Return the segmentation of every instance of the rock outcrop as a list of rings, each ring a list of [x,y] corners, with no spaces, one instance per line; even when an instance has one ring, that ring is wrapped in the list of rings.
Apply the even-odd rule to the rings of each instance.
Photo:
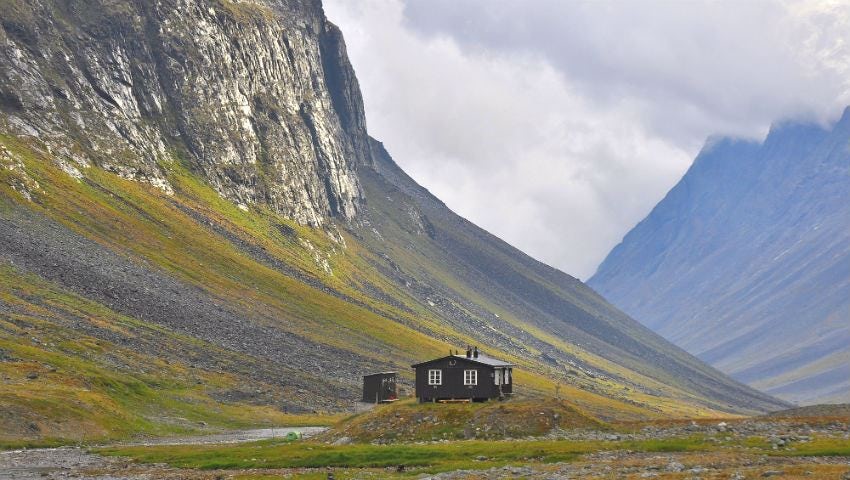
[[[6,2],[0,25],[0,107],[6,120],[2,128],[14,134],[38,137],[67,173],[78,176],[80,170],[95,165],[129,178],[148,182],[169,193],[172,189],[163,165],[177,160],[209,182],[221,195],[241,205],[263,204],[304,224],[319,225],[331,217],[352,218],[362,197],[353,164],[370,161],[360,92],[338,29],[326,20],[319,2],[289,1],[208,2],[201,0],[160,0],[149,2],[67,2],[41,0],[22,2]]]

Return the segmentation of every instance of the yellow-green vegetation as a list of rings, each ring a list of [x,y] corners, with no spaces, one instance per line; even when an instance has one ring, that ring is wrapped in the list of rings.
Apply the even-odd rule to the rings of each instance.
[[[471,460],[478,458],[474,466],[484,468],[515,463],[569,461],[581,455],[596,451],[622,448],[637,451],[687,451],[709,449],[710,445],[701,438],[675,440],[632,442],[527,441],[470,441],[441,443],[380,445],[364,444],[336,446],[310,442],[282,443],[278,441],[266,441],[236,446],[140,447],[121,447],[97,449],[98,454],[128,456],[142,463],[162,463],[181,468],[220,469],[321,467],[379,467],[403,465],[407,467],[427,467],[424,471],[435,472],[469,467]]]
[[[164,463],[178,468],[210,469],[297,468],[301,467],[370,468],[404,465],[409,475],[467,468],[481,469],[506,465],[540,464],[571,461],[587,454],[603,451],[655,452],[661,453],[684,452],[722,452],[745,451],[751,454],[775,456],[845,456],[850,454],[850,439],[822,439],[792,451],[776,451],[749,440],[740,441],[711,436],[691,436],[693,437],[622,441],[578,441],[556,440],[502,441],[482,441],[476,440],[419,444],[401,444],[385,445],[363,444],[337,446],[313,442],[293,442],[267,441],[235,446],[135,447],[125,447],[97,449],[98,454],[128,456],[141,463]]]
[[[784,450],[774,454],[788,456],[850,456],[850,442],[846,440],[819,438],[811,442],[796,445],[792,450]]]
[[[232,375],[192,368],[186,364],[139,353],[129,348],[87,335],[72,326],[53,322],[50,318],[61,310],[65,318],[75,318],[96,327],[123,333],[133,337],[153,336],[162,352],[186,351],[189,347],[215,353],[218,348],[112,312],[84,298],[65,292],[34,276],[18,272],[6,265],[0,265],[0,300],[10,308],[8,314],[0,318],[0,403],[3,413],[0,417],[0,446],[47,446],[70,441],[104,440],[132,435],[161,435],[192,432],[204,429],[228,429],[272,425],[329,425],[341,419],[340,415],[290,415],[269,406],[219,402],[210,397],[210,391],[223,390],[238,384],[239,379]]]
[[[839,438],[817,437],[810,441],[804,442],[795,442],[791,447],[775,449],[772,448],[772,444],[765,438],[757,437],[759,438],[749,438],[743,444],[748,447],[759,450],[763,450],[770,455],[777,456],[795,457],[802,456],[850,456],[850,440]]]
[[[324,418],[290,416],[270,406],[222,403],[209,397],[210,390],[221,391],[244,380],[231,375],[191,368],[184,362],[171,362],[81,334],[59,318],[70,317],[92,328],[106,329],[133,338],[143,329],[171,358],[185,356],[187,349],[224,357],[228,363],[238,363],[241,359],[214,346],[175,334],[164,328],[115,313],[108,308],[4,265],[0,272],[3,301],[16,307],[17,312],[0,320],[0,346],[13,361],[0,362],[5,380],[0,386],[0,397],[4,410],[2,434],[11,445],[23,438],[45,445],[59,441],[99,440],[135,434],[170,434],[197,430],[199,421],[220,428],[297,424],[328,424]],[[48,160],[37,160],[21,144],[7,139],[25,157],[30,172],[43,188],[32,207],[56,218],[72,228],[113,248],[144,257],[192,283],[226,297],[248,309],[265,305],[294,320],[290,324],[295,332],[342,345],[359,338],[362,344],[393,340],[397,348],[427,348],[434,340],[408,333],[375,314],[329,296],[254,261],[186,215],[156,190],[92,168],[90,181],[78,181],[57,170]],[[244,214],[175,165],[174,179],[189,205],[227,226],[234,234],[262,241],[289,264],[316,271],[314,259],[299,245],[284,237],[275,225],[285,225],[311,243],[327,249],[331,241],[322,234],[276,217]],[[20,197],[7,186],[1,186],[5,199]],[[272,387],[252,384],[251,389]],[[38,379],[27,379],[29,374],[38,374]]]
[[[156,271],[160,271],[275,330],[356,355],[366,363],[394,367],[409,381],[411,363],[481,339],[460,331],[426,303],[377,268],[392,257],[401,271],[416,272],[422,282],[437,282],[525,330],[529,335],[570,353],[611,376],[569,375],[537,358],[539,351],[530,343],[520,346],[534,356],[491,352],[518,364],[515,379],[528,397],[551,397],[557,392],[567,400],[543,407],[543,415],[526,425],[503,425],[504,434],[539,433],[550,426],[591,425],[598,419],[656,419],[670,416],[715,417],[724,415],[696,394],[654,379],[556,337],[497,304],[446,266],[430,260],[444,254],[427,241],[412,245],[409,232],[390,221],[383,231],[390,240],[377,247],[333,224],[318,229],[301,226],[260,205],[245,211],[220,196],[175,155],[162,161],[175,192],[172,196],[144,183],[127,180],[95,167],[84,169],[84,179],[75,179],[61,171],[41,148],[11,136],[1,136],[2,145],[22,161],[27,178],[37,183],[29,201],[5,181],[0,181],[0,212],[23,211],[43,216],[112,251]],[[10,307],[0,318],[0,401],[8,415],[0,416],[0,441],[44,444],[121,438],[134,434],[161,435],[216,428],[328,423],[339,418],[285,415],[276,401],[320,397],[323,383],[339,381],[312,369],[289,368],[287,376],[317,387],[309,392],[249,376],[257,369],[272,371],[288,367],[178,333],[155,320],[130,317],[53,281],[48,281],[4,263],[0,268],[0,301]],[[520,403],[457,406],[458,418],[484,419],[542,405]],[[424,438],[470,436],[456,425],[417,433]],[[405,199],[372,194],[371,204],[403,203]],[[341,410],[350,404],[342,398],[323,398],[329,409]],[[229,392],[263,392],[253,400],[231,399]],[[396,406],[406,418],[413,418],[412,404]],[[356,419],[348,425],[356,431],[365,419]],[[645,385],[652,394],[637,391],[633,385]],[[541,277],[537,279],[556,290],[560,287]],[[589,300],[577,297],[569,300],[588,305]],[[471,307],[458,303],[452,307],[462,310]],[[334,383],[339,389],[353,385]]]
[[[374,410],[352,417],[336,426],[328,438],[336,439],[345,437],[358,442],[370,442],[374,441],[391,442],[427,441],[449,439],[486,439],[515,438],[544,435],[554,429],[601,428],[605,425],[566,402],[549,398],[545,399],[519,399],[502,402],[439,404],[427,403],[423,405],[411,400],[378,406]]]

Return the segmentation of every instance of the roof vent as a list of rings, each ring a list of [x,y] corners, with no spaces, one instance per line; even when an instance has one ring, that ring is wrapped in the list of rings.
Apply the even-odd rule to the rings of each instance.
[[[477,346],[475,346],[473,352],[473,358],[478,358],[479,354]]]

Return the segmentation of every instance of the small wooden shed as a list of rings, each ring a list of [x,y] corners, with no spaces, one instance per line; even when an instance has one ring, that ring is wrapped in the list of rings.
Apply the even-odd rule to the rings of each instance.
[[[362,401],[368,403],[378,403],[389,402],[397,400],[397,372],[381,372],[363,376],[363,396]]]

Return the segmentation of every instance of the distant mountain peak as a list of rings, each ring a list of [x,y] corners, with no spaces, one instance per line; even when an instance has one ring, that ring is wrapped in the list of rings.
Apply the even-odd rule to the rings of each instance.
[[[839,360],[850,349],[850,328],[837,328],[834,319],[850,317],[850,107],[837,122],[827,126],[812,122],[788,121],[776,122],[763,142],[712,137],[679,183],[611,252],[588,283],[616,305],[667,338],[738,379],[786,399],[805,402],[850,400],[850,366]]]

